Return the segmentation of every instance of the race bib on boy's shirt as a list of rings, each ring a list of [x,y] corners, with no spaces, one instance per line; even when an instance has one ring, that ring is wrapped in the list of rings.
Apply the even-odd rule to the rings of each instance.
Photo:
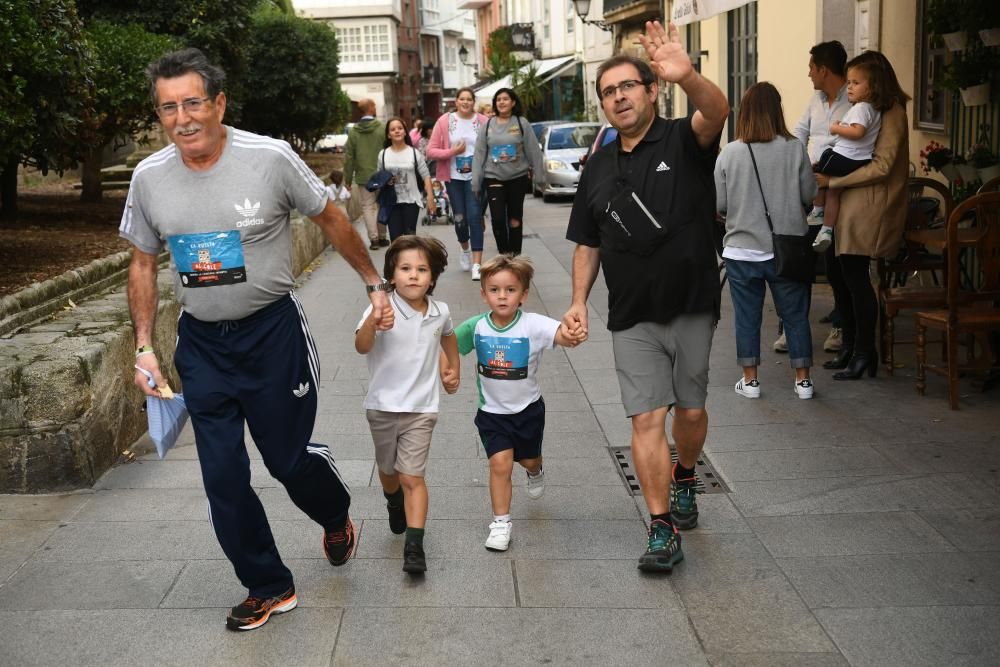
[[[495,163],[508,163],[517,161],[518,157],[516,144],[503,144],[490,146],[490,158]]]
[[[472,169],[472,162],[473,156],[469,155],[467,156],[457,156],[455,159],[455,165],[456,171],[460,174],[464,174],[471,173]]]
[[[477,334],[474,339],[478,362],[477,369],[480,375],[494,380],[519,380],[527,377],[530,354],[530,338],[512,338]]]
[[[225,285],[246,282],[246,269],[240,233],[237,229],[231,231],[175,235],[168,237],[172,255],[183,287],[199,287]]]

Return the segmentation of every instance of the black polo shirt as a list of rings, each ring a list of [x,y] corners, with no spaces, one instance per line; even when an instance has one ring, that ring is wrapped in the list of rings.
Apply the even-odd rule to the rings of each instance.
[[[600,249],[600,259],[609,292],[609,330],[626,330],[640,322],[668,323],[678,315],[711,312],[718,318],[720,297],[720,279],[712,230],[715,213],[714,163],[718,152],[718,140],[707,150],[699,146],[688,118],[670,120],[657,117],[643,139],[629,153],[622,150],[620,137],[590,158],[582,175],[570,217],[566,238],[578,244]],[[607,213],[609,204],[627,190],[629,185],[656,221],[657,240],[626,247]]]

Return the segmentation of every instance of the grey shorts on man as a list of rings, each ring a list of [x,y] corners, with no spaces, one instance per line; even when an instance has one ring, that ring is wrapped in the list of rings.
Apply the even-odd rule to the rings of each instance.
[[[681,408],[702,409],[706,403],[710,350],[717,322],[712,313],[680,315],[667,324],[651,323],[640,323],[626,330],[612,332],[613,349],[623,404],[628,417],[675,405]]]

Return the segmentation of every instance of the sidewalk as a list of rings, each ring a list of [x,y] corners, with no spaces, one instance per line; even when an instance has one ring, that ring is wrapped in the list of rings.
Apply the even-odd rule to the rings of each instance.
[[[944,381],[929,377],[927,397],[916,396],[911,356],[894,377],[836,384],[822,368],[815,371],[816,399],[796,399],[786,357],[770,352],[777,322],[767,301],[761,400],[749,401],[732,392],[738,373],[728,291],[713,346],[707,456],[731,492],[701,495],[699,528],[683,534],[684,560],[669,577],[646,576],[635,568],[645,543],[643,498],[629,495],[608,448],[629,445],[629,426],[621,406],[606,319],[606,290],[600,277],[591,298],[591,340],[577,349],[546,351],[540,368],[547,409],[545,496],[532,502],[523,491],[524,473],[515,469],[512,545],[506,554],[483,549],[490,519],[486,461],[473,424],[476,396],[473,359],[463,359],[462,389],[454,396],[444,395],[427,474],[431,506],[425,543],[430,569],[422,580],[401,572],[402,537],[390,533],[362,404],[367,374],[365,360],[353,350],[353,329],[368,299],[354,272],[330,250],[299,291],[323,362],[320,407],[313,439],[329,444],[354,495],[351,514],[361,534],[357,558],[343,568],[330,568],[320,549],[321,530],[293,506],[250,447],[254,479],[283,557],[295,575],[300,607],[247,634],[225,630],[225,612],[245,596],[209,525],[191,429],[164,462],[151,455],[109,471],[91,491],[51,496],[0,496],[0,665],[435,665],[452,664],[705,665],[911,665],[1000,664],[1000,392],[969,393],[958,412],[949,411]],[[570,204],[527,201],[525,250],[537,267],[528,309],[559,318],[569,304],[572,245],[563,239]],[[450,227],[420,227],[447,242],[454,264],[440,279],[435,295],[450,305],[457,322],[484,309],[477,284],[458,268],[457,245]],[[817,287],[812,321],[829,311],[828,288]],[[820,349],[827,325],[813,324],[817,364],[827,357]]]

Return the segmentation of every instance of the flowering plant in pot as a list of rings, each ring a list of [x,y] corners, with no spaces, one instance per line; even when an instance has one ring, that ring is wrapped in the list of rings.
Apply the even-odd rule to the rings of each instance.
[[[965,106],[976,106],[988,104],[990,96],[990,75],[997,65],[997,59],[992,50],[980,46],[955,54],[952,60],[944,69],[944,73],[941,82],[943,86],[960,92]]]
[[[970,164],[977,170],[978,179],[984,183],[1000,175],[1000,162],[987,143],[979,142],[970,147],[966,153],[966,160]]]
[[[957,173],[952,163],[954,155],[950,149],[935,141],[931,141],[920,153],[921,165],[924,174],[930,174],[932,170],[937,171],[945,175],[949,180],[953,180]]]

